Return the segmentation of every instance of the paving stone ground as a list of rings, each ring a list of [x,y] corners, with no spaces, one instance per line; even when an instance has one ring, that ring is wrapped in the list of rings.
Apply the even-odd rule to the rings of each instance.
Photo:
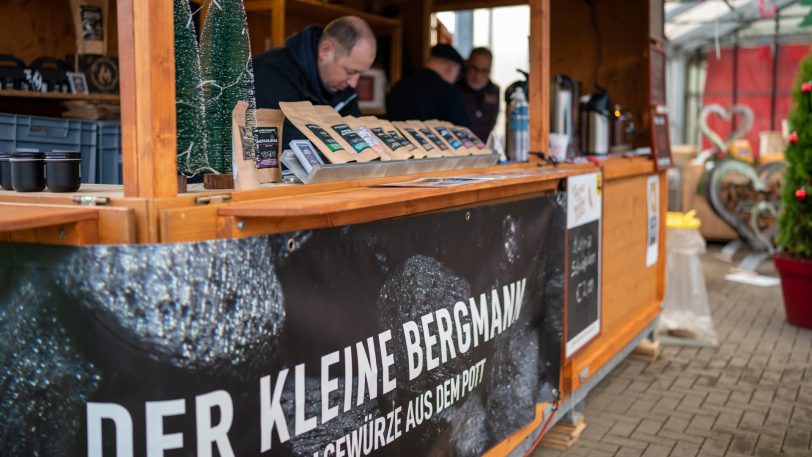
[[[584,414],[587,426],[578,442],[566,452],[539,447],[531,457],[625,457],[764,456],[812,456],[812,331],[792,326],[786,323],[780,287],[758,287],[725,281],[723,277],[731,265],[714,258],[720,246],[709,246],[709,252],[702,259],[712,315],[719,342],[715,348],[700,348],[665,346],[659,359],[651,364],[628,357],[589,393],[584,403]],[[761,266],[760,273],[777,277],[771,262]]]

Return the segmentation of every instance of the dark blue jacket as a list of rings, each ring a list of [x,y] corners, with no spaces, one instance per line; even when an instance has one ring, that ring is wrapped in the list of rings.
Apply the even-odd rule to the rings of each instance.
[[[352,87],[332,94],[325,89],[319,76],[317,64],[317,47],[322,30],[319,26],[311,25],[301,32],[288,38],[284,48],[276,48],[254,58],[253,64],[255,83],[255,93],[257,108],[270,108],[279,109],[279,101],[309,101],[316,105],[329,105],[333,107],[340,107],[339,114],[345,115],[361,116],[356,93]],[[282,136],[286,147],[290,140],[306,138],[287,121]]]

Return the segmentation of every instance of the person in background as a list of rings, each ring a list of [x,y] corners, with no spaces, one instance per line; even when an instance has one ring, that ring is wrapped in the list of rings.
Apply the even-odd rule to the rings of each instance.
[[[403,78],[393,87],[386,99],[387,118],[391,120],[427,120],[436,119],[450,122],[456,125],[470,127],[470,122],[465,110],[465,106],[462,95],[454,84],[458,78],[464,62],[461,56],[452,46],[445,44],[438,44],[431,48],[429,57],[424,68],[418,72]]]
[[[361,116],[355,89],[361,73],[369,69],[376,57],[376,39],[368,24],[361,17],[345,16],[332,21],[323,28],[313,25],[287,39],[285,47],[273,49],[254,58],[253,63],[255,83],[255,95],[257,108],[279,108],[279,101],[309,101],[316,105],[330,105],[343,116],[348,115]],[[283,137],[286,142],[305,137],[287,121]]]
[[[467,113],[471,121],[471,130],[482,140],[486,142],[495,125],[499,110],[500,99],[499,95],[500,89],[490,79],[490,75],[493,57],[491,51],[484,47],[478,47],[472,50],[466,63],[464,77],[456,84],[463,96]]]

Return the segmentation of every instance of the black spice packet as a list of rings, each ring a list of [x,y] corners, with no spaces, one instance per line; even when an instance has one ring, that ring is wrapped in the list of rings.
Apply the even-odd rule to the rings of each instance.
[[[329,151],[334,152],[344,150],[339,143],[335,141],[331,135],[317,124],[306,124],[306,127],[312,131],[327,147]]]
[[[353,149],[357,153],[359,153],[366,149],[372,147],[365,141],[346,124],[339,124],[331,126]]]
[[[405,128],[406,132],[410,135],[420,144],[423,149],[427,151],[431,150],[435,147],[412,128]]]
[[[381,127],[375,127],[370,130],[393,151],[403,146],[399,140],[386,133]]]
[[[257,146],[257,154],[256,169],[274,168],[278,167],[279,147],[279,137],[277,127],[256,127],[254,130]]]
[[[439,126],[435,128],[439,134],[446,140],[453,149],[457,149],[461,147],[462,143],[454,137],[451,134],[445,127]]]
[[[444,151],[448,149],[448,145],[447,147],[429,128],[423,128],[419,130],[425,137],[429,138],[440,150]]]
[[[241,145],[243,160],[253,160],[252,151],[250,145],[250,141],[251,139],[247,136],[245,126],[238,126],[241,141]]]
[[[390,136],[396,139],[400,144],[400,145],[404,147],[413,146],[411,142],[403,136],[399,135],[397,131],[393,130],[388,132]]]

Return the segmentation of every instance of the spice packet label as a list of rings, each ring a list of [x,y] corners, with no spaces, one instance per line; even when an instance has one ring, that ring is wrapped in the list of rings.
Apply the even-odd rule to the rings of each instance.
[[[464,130],[456,129],[451,129],[452,134],[458,138],[462,142],[463,146],[467,148],[471,148],[475,146],[474,142],[473,142],[471,137]]]
[[[393,138],[380,127],[373,127],[371,131],[393,151],[403,146],[397,138]]]
[[[396,141],[398,141],[401,146],[406,147],[413,146],[409,140],[405,138],[398,134],[397,130],[392,130],[388,132],[391,137],[396,139]]]
[[[332,153],[337,151],[344,150],[339,143],[334,140],[329,133],[317,124],[306,124],[305,126],[323,142]]]
[[[314,167],[324,165],[324,163],[316,150],[314,149],[312,144],[307,140],[295,140],[291,142],[291,148],[301,164],[307,173],[310,173]]]
[[[331,125],[332,129],[338,133],[353,149],[357,154],[371,147],[370,145],[346,124]]]
[[[405,129],[408,134],[418,142],[423,149],[428,151],[434,149],[434,146],[416,131],[415,129],[406,127]]]
[[[462,143],[452,135],[447,128],[441,126],[437,126],[436,130],[444,140],[446,140],[453,149],[459,149],[462,145]]]
[[[383,145],[378,141],[366,127],[360,126],[355,129],[356,133],[379,154],[385,153],[385,149]]]
[[[419,131],[427,138],[433,142],[440,150],[444,151],[448,149],[448,146],[445,145],[430,129],[426,128],[421,128]]]
[[[239,126],[238,129],[239,133],[242,152],[242,156],[243,160],[253,160],[250,139],[248,135],[244,126]]]
[[[279,137],[277,127],[257,127],[254,129],[257,147],[257,155],[256,168],[261,169],[278,167],[279,153]]]

